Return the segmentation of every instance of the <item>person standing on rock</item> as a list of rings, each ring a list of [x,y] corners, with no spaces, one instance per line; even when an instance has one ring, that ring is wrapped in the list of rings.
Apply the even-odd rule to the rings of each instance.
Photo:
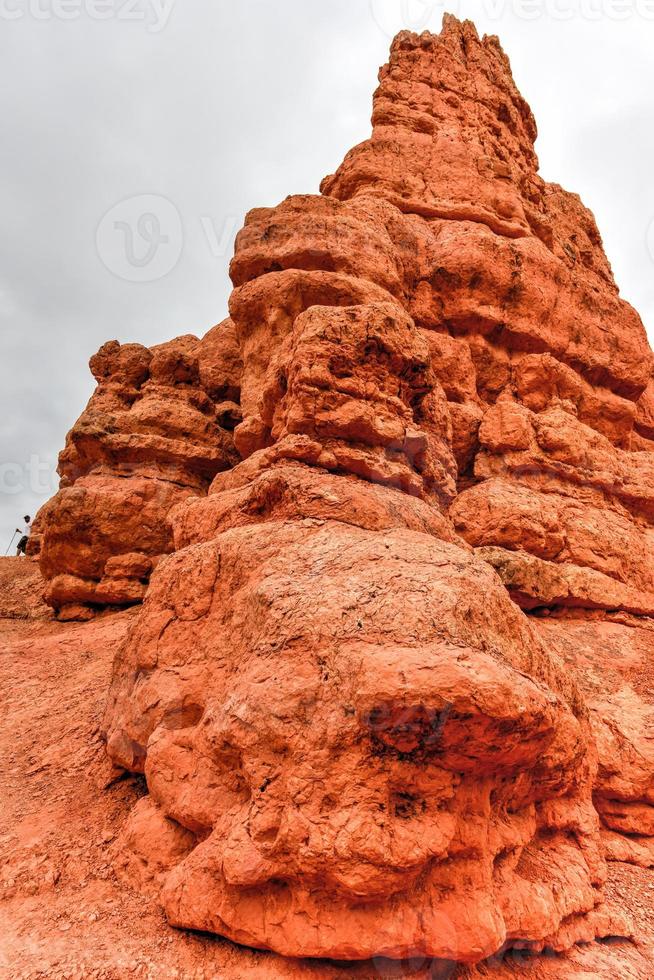
[[[26,555],[26,549],[29,538],[31,534],[32,526],[31,516],[27,515],[23,518],[25,523],[23,529],[17,528],[16,532],[22,535],[17,546],[16,556]]]

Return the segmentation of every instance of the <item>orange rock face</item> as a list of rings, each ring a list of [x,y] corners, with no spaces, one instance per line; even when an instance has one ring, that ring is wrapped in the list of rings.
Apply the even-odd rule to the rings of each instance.
[[[356,519],[355,510],[399,508],[398,491],[363,485],[344,477],[306,485],[304,468],[282,466],[267,472],[264,497],[322,493],[341,502],[341,519],[297,517],[279,501],[272,514],[261,512],[262,489],[256,480],[231,497],[232,527],[206,543],[190,546],[164,562],[152,581],[140,621],[117,661],[109,711],[109,751],[116,764],[145,773],[153,801],[167,817],[195,835],[196,845],[168,876],[163,891],[164,907],[172,924],[226,935],[241,944],[270,948],[290,956],[326,956],[340,959],[405,956],[411,948],[442,959],[479,960],[499,949],[509,936],[565,947],[564,920],[578,920],[576,935],[593,935],[605,875],[591,790],[595,769],[587,712],[578,693],[485,563],[431,533],[390,526],[382,535]]]
[[[150,794],[125,831],[122,871],[161,898],[170,923],[292,956],[347,960],[420,956],[473,964],[508,948],[564,950],[595,937],[630,934],[629,922],[612,920],[602,902],[607,856],[654,864],[654,760],[647,739],[653,716],[632,674],[653,652],[654,400],[652,357],[639,316],[619,296],[593,217],[576,197],[538,177],[533,115],[516,89],[500,43],[449,17],[440,36],[399,34],[375,96],[372,138],[353,150],[317,196],[290,197],[277,208],[253,211],[237,240],[229,320],[202,341],[186,338],[154,350],[109,344],[91,363],[100,385],[62,455],[63,489],[40,519],[48,601],[64,616],[146,600],[116,661],[104,726],[114,764],[145,775]]]
[[[239,356],[232,326],[228,320],[199,341],[190,335],[151,350],[135,344],[106,343],[90,362],[98,386],[88,406],[68,436],[66,448],[60,455],[61,490],[38,515],[41,572],[48,581],[46,599],[62,618],[88,618],[96,608],[128,606],[142,602],[154,561],[173,550],[172,535],[166,518],[173,505],[190,496],[204,494],[214,475],[236,462],[232,431],[238,419]]]

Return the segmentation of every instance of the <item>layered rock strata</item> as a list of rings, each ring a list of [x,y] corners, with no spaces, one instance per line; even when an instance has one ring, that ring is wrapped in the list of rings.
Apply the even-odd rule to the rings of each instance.
[[[151,349],[135,344],[106,343],[89,362],[98,386],[82,416],[71,430],[59,462],[61,489],[38,515],[38,539],[41,570],[47,581],[46,600],[62,618],[89,618],[97,609],[138,604],[143,600],[154,563],[173,550],[172,533],[166,519],[172,507],[187,497],[205,494],[213,476],[236,462],[232,433],[241,416],[238,405],[240,361],[232,324],[228,321],[213,329],[202,341],[189,335]]]
[[[612,740],[591,683],[585,681],[591,712],[561,656],[581,670],[568,624],[530,620],[537,610],[620,611],[644,618],[650,614],[647,392],[652,366],[642,323],[617,292],[593,217],[576,197],[540,180],[533,145],[537,130],[497,41],[449,17],[440,36],[400,34],[375,99],[373,138],[351,152],[319,196],[296,197],[250,214],[237,241],[230,311],[242,354],[241,421],[233,435],[242,463],[215,478],[207,497],[179,503],[170,514],[177,553],[158,566],[138,622],[117,659],[105,728],[113,762],[146,775],[151,799],[128,833],[144,868],[149,839],[169,841],[168,871],[156,845],[151,874],[171,922],[290,955],[360,959],[411,954],[473,963],[507,947],[562,950],[579,941],[630,929],[607,918],[602,903],[605,847],[597,810],[611,832],[649,832],[647,781],[635,762],[621,783],[615,776],[616,741],[625,757],[635,728]]]
[[[639,672],[652,650],[654,417],[651,353],[638,314],[620,298],[593,217],[577,197],[539,178],[533,115],[517,90],[499,42],[447,16],[441,36],[399,34],[375,95],[372,137],[351,152],[320,193],[251,212],[237,240],[229,321],[202,341],[186,338],[155,350],[111,345],[92,363],[100,385],[62,456],[63,489],[40,520],[49,600],[64,615],[146,600],[116,663],[104,728],[113,763],[146,776],[149,792],[126,831],[123,871],[160,895],[171,923],[290,955],[358,959],[421,956],[473,964],[506,948],[563,950],[594,937],[629,933],[630,924],[609,919],[602,901],[606,855],[649,863],[654,837],[653,761],[647,740],[652,718]]]

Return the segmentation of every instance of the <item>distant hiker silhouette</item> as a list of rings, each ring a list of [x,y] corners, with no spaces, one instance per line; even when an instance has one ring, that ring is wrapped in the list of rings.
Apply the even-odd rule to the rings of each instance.
[[[32,526],[32,522],[30,516],[26,515],[23,519],[25,523],[23,528],[17,528],[16,533],[22,534],[17,546],[16,556],[26,555],[26,549],[29,538],[31,534]]]

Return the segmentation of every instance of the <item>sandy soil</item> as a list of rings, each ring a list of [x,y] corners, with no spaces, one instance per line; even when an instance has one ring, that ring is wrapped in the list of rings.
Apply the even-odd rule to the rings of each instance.
[[[53,618],[52,612],[42,599],[43,582],[36,562],[29,558],[0,558],[0,619],[33,619],[44,620]]]
[[[0,977],[21,980],[36,978],[135,978],[209,980],[216,978],[329,978],[518,976],[529,978],[629,978],[649,980],[654,976],[654,873],[623,865],[611,865],[610,898],[635,916],[638,943],[593,944],[577,950],[569,958],[514,959],[468,972],[439,964],[342,964],[300,963],[242,949],[216,938],[181,933],[169,928],[155,903],[130,890],[114,873],[112,861],[116,838],[132,805],[145,791],[141,779],[129,778],[106,785],[111,776],[105,760],[99,729],[113,656],[136,612],[110,615],[87,624],[61,624],[41,617],[47,615],[38,599],[38,575],[32,561],[0,559],[0,695],[3,705],[0,739]]]

